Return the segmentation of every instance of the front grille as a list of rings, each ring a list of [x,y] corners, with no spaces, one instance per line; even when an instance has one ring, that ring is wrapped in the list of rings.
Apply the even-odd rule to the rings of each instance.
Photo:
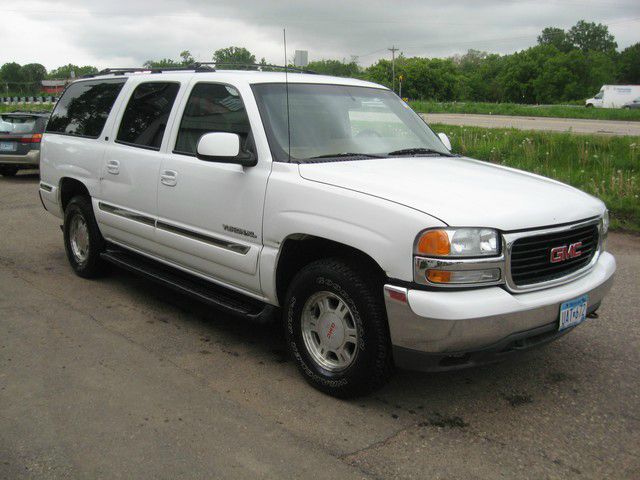
[[[511,277],[514,284],[518,286],[522,286],[534,284],[561,278],[581,269],[590,263],[598,248],[598,225],[589,225],[572,230],[521,238],[514,242],[511,252]],[[582,252],[580,256],[556,263],[552,263],[550,259],[552,248],[566,246],[577,242],[583,242],[580,248]]]

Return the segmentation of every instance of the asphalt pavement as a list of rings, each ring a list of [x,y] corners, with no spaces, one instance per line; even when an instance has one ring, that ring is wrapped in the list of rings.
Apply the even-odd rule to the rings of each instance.
[[[618,259],[619,271],[614,288],[595,318],[554,343],[508,363],[456,372],[435,374],[399,372],[387,387],[367,397],[344,402],[324,395],[307,386],[285,353],[281,328],[277,325],[258,326],[220,313],[118,269],[104,279],[88,281],[75,276],[66,262],[58,220],[44,211],[37,198],[38,176],[21,174],[15,178],[0,178],[0,479],[117,478],[137,479],[274,478],[380,478],[483,479],[514,478],[640,479],[640,237],[613,233],[608,246]]]
[[[547,117],[535,117],[477,114],[424,113],[420,115],[429,123],[441,123],[450,125],[483,127],[488,128],[515,128],[521,130],[536,130],[562,132],[569,132],[581,134],[595,134],[621,136],[626,135],[640,136],[640,122],[626,121],[579,119]]]

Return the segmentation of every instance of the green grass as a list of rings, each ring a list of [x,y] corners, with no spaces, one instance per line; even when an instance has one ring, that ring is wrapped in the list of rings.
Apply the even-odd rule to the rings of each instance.
[[[589,108],[583,106],[559,105],[529,105],[506,103],[451,102],[410,101],[413,109],[421,113],[458,113],[527,116],[573,118],[586,119],[640,121],[640,110]]]
[[[31,104],[8,105],[0,104],[0,113],[12,112],[16,110],[23,111],[51,111],[53,108],[53,104],[43,104],[39,105]]]
[[[587,135],[573,135],[569,133],[527,132],[514,129],[493,129],[432,124],[435,132],[445,132],[451,139],[454,152],[467,156],[536,173],[565,182],[600,198],[606,203],[611,213],[613,228],[640,232],[640,137],[622,137]]]

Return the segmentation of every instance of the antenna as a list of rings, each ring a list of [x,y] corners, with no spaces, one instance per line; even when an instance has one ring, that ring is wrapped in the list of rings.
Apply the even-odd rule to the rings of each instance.
[[[284,56],[285,64],[284,62],[285,78],[286,101],[287,119],[288,141],[288,162],[291,163],[291,138],[290,119],[289,96],[288,73],[287,51],[286,40],[286,29],[283,29],[284,52]]]

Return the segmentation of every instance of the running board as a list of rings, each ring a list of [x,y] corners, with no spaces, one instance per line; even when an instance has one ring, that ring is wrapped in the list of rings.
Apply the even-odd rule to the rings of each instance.
[[[118,249],[110,249],[101,254],[102,260],[141,276],[221,310],[234,315],[241,316],[260,323],[268,323],[272,318],[276,307],[190,275],[177,269],[167,266],[137,254]]]

